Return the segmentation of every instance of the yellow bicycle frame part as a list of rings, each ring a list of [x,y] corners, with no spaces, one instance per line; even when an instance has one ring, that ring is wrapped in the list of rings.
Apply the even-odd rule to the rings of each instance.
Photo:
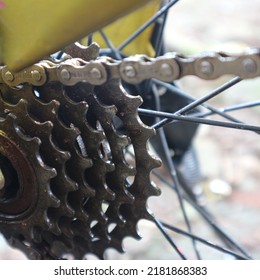
[[[63,48],[67,45],[107,25],[115,20],[149,1],[150,0],[131,0],[127,1],[119,0],[56,0],[6,0],[0,2],[0,47],[1,59],[8,67],[12,71],[17,71],[41,59],[45,56],[55,52]],[[157,5],[159,1],[150,1]]]
[[[103,31],[110,40],[112,42],[113,46],[118,47],[123,42],[139,28],[153,15],[158,11],[162,0],[154,0],[146,5],[112,23],[104,28]],[[123,53],[128,55],[141,54],[145,54],[149,56],[154,56],[154,51],[153,47],[151,43],[151,39],[153,31],[153,25],[151,25],[142,32],[138,37],[125,47],[122,49]],[[102,48],[108,47],[103,37],[98,32],[93,35],[93,41],[97,42]],[[82,40],[82,44],[86,44],[86,40]]]

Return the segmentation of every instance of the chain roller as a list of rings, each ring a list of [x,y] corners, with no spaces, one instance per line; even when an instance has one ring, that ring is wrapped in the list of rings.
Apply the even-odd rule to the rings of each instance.
[[[12,86],[17,86],[20,84],[27,83],[36,86],[44,85],[46,82],[57,81],[69,86],[74,85],[80,82],[85,82],[94,85],[103,85],[108,79],[119,78],[128,83],[137,84],[147,79],[155,78],[161,81],[168,82],[179,79],[186,76],[192,75],[207,80],[212,80],[224,75],[233,75],[238,76],[243,79],[250,79],[260,76],[260,49],[250,49],[242,54],[232,55],[214,52],[210,53],[204,53],[194,56],[186,57],[177,53],[169,53],[157,58],[152,58],[142,55],[132,56],[119,61],[106,57],[101,57],[95,60],[89,61],[76,58],[69,58],[62,62],[56,62],[45,60],[31,66],[18,73],[12,73],[5,67],[0,68],[1,76],[0,82]]]

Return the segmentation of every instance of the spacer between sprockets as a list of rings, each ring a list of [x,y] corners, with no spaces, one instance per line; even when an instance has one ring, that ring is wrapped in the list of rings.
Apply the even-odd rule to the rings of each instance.
[[[0,231],[12,246],[19,248],[31,259],[62,259],[68,257],[76,259],[84,259],[87,254],[93,254],[102,259],[107,248],[114,248],[123,253],[122,241],[126,237],[140,238],[136,225],[140,219],[152,219],[147,206],[147,198],[161,193],[150,180],[150,172],[160,165],[160,161],[151,155],[148,150],[148,141],[154,134],[154,130],[143,124],[136,111],[142,102],[141,98],[129,95],[123,88],[119,79],[111,79],[102,86],[94,86],[84,83],[69,87],[56,82],[49,83],[39,87],[25,85],[15,88],[0,84],[0,158],[1,170],[4,176],[3,186],[0,190]],[[134,157],[128,156],[129,149]]]

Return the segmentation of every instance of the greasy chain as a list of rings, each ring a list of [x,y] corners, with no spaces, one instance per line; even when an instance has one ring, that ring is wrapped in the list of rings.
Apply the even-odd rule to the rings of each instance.
[[[196,56],[185,57],[177,53],[168,53],[163,56],[152,58],[142,55],[136,55],[120,60],[115,60],[108,57],[100,57],[94,60],[88,61],[78,58],[73,58],[69,57],[61,62],[56,62],[53,60],[43,60],[17,73],[10,72],[5,66],[0,68],[1,73],[0,78],[0,83],[4,83],[10,86],[15,86],[26,83],[36,86],[40,86],[48,82],[54,81],[58,81],[65,85],[74,85],[80,82],[86,82],[95,85],[100,85],[105,83],[108,79],[119,78],[128,83],[137,84],[146,79],[154,78],[166,82],[170,82],[181,78],[190,75],[196,76],[206,80],[212,80],[224,75],[233,75],[238,76],[242,79],[250,79],[260,76],[260,49],[251,49],[241,54],[232,55],[223,53],[211,52],[213,53],[203,53]]]

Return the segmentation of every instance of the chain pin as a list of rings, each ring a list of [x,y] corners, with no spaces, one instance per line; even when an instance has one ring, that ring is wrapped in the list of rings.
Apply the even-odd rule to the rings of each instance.
[[[201,73],[206,75],[210,75],[212,74],[214,69],[212,64],[208,61],[202,61],[200,64],[200,69]]]
[[[60,73],[62,78],[62,79],[66,80],[70,80],[71,76],[70,72],[66,69],[62,69]]]
[[[32,70],[31,73],[33,79],[37,81],[40,81],[42,77],[39,71],[37,70]]]
[[[98,68],[94,67],[90,72],[90,74],[93,79],[100,80],[102,78],[102,74],[100,70]]]
[[[5,79],[10,82],[12,82],[14,79],[14,75],[9,71],[8,70],[5,74]]]
[[[165,63],[163,63],[160,68],[161,68],[162,75],[168,76],[172,76],[172,69],[169,64]]]
[[[245,58],[243,61],[243,65],[245,70],[249,73],[255,73],[257,71],[257,67],[255,61],[253,59],[249,58]]]
[[[137,74],[135,68],[133,66],[129,65],[125,66],[124,70],[123,70],[125,74],[128,78],[134,78],[136,75]]]

